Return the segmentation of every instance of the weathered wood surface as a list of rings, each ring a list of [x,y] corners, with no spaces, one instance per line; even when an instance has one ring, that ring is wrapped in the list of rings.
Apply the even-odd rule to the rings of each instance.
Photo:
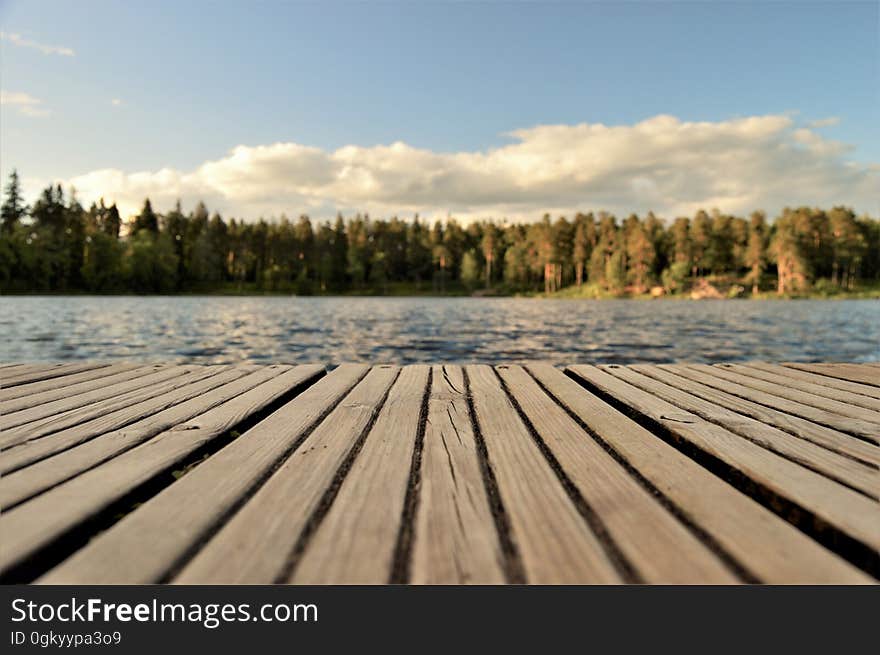
[[[628,581],[655,583],[736,582],[736,577],[718,557],[693,534],[620,464],[594,440],[589,438],[573,418],[540,388],[538,384],[521,366],[499,366],[498,373],[535,432],[546,446],[556,465],[577,489],[598,532],[618,549]]]
[[[305,543],[304,535],[314,531],[315,521],[311,520],[326,506],[325,498],[334,495],[349,456],[369,430],[400,372],[397,367],[374,367],[293,452],[244,505],[204,546],[183,569],[177,580],[188,583],[264,583],[283,582],[292,574]],[[374,511],[385,512],[380,505]]]
[[[3,535],[3,548],[0,552],[0,569],[28,565],[31,560],[48,556],[43,551],[81,525],[90,521],[156,477],[186,463],[186,458],[228,432],[250,416],[261,411],[277,399],[286,395],[317,375],[316,367],[299,367],[291,371],[288,367],[270,366],[231,383],[231,395],[223,401],[201,399],[203,412],[164,431],[148,442],[127,451],[108,461],[104,466],[92,468],[34,498],[30,502],[0,514],[0,531]],[[40,517],[39,521],[32,520],[35,513]],[[254,384],[246,384],[251,378]]]
[[[849,417],[809,404],[792,399],[791,391],[781,386],[776,385],[767,390],[760,390],[726,378],[723,372],[719,375],[716,367],[697,365],[675,365],[666,367],[681,376],[732,395],[766,406],[774,410],[806,419],[810,421],[872,442],[880,445],[880,425],[875,423]]]
[[[747,367],[773,372],[789,380],[793,379],[830,389],[837,389],[880,400],[880,387],[853,382],[823,375],[819,375],[797,368],[795,364],[785,366],[756,361],[746,362]]]
[[[37,404],[37,398],[45,394],[39,394],[10,402],[8,407],[0,406],[0,430],[7,431],[15,427],[29,425],[24,430],[36,431],[35,426],[39,420],[41,425],[56,425],[62,415],[67,418],[76,417],[76,422],[83,422],[78,416],[86,412],[89,417],[110,411],[110,407],[122,407],[141,399],[161,394],[163,387],[157,387],[158,383],[172,380],[172,385],[182,373],[191,370],[184,367],[157,367],[159,368],[136,369],[85,383],[94,387],[87,391],[74,393],[73,389],[69,388],[72,393],[51,401],[45,399]],[[114,396],[107,398],[105,387],[113,385]],[[22,407],[20,402],[30,399],[32,406]],[[65,389],[46,392],[53,395]],[[83,408],[79,413],[72,411]]]
[[[108,363],[93,362],[89,363],[49,364],[39,364],[25,365],[21,368],[16,368],[9,371],[0,372],[0,387],[6,389],[27,384],[35,383],[46,380],[67,377],[77,373],[99,369],[108,367]]]
[[[505,561],[497,531],[484,529],[493,523],[492,509],[483,479],[477,442],[470,416],[462,367],[437,365],[432,368],[432,381],[425,426],[418,491],[418,508],[414,529],[410,580],[415,583],[497,584],[505,580]]]
[[[0,413],[14,412],[25,408],[39,406],[58,399],[71,399],[86,391],[103,388],[122,380],[143,375],[152,370],[157,370],[162,365],[142,366],[131,364],[117,364],[82,372],[77,374],[7,388],[3,383],[4,371],[0,372]],[[133,372],[129,376],[124,372]]]
[[[171,366],[80,362],[62,365],[31,363],[0,365],[0,574],[2,582],[77,583],[598,583],[872,583],[880,574],[880,368],[869,364],[779,364],[581,366],[558,369],[547,364],[372,366],[345,363],[326,374],[319,366]]]
[[[880,372],[876,367],[842,363],[803,364],[793,363],[786,363],[785,366],[817,373],[821,375],[857,383],[880,387]]]
[[[839,388],[831,388],[826,385],[779,373],[775,369],[770,369],[765,366],[751,366],[731,364],[723,364],[722,366],[728,370],[761,380],[799,390],[841,402],[847,405],[868,409],[876,413],[880,411],[880,399],[872,398],[861,393]]]
[[[742,476],[778,501],[790,502],[798,511],[812,512],[813,520],[829,523],[842,534],[852,538],[875,552],[880,551],[880,505],[875,498],[869,498],[831,480],[748,439],[739,437],[722,426],[667,401],[654,393],[647,392],[593,366],[573,366],[573,373],[609,397],[637,412],[697,455],[713,459],[722,470],[730,472],[731,477]]]

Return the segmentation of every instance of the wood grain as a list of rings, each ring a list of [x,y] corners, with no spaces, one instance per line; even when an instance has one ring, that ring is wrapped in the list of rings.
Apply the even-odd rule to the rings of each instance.
[[[188,562],[191,557],[259,487],[309,433],[369,371],[365,365],[345,364],[340,366],[291,401],[134,511],[42,578],[40,582],[50,584],[78,584],[88,581],[98,584],[144,584],[162,581]]]
[[[623,577],[600,540],[590,529],[537,446],[510,401],[491,367],[476,365],[466,367],[476,420],[488,452],[488,460],[496,479],[501,500],[510,520],[513,540],[517,547],[527,582],[540,584],[586,584],[622,582]]]
[[[868,367],[852,364],[833,364],[829,363],[815,364],[806,364],[786,362],[784,366],[803,370],[834,378],[867,385],[875,387],[880,387],[880,371],[875,367]]]
[[[0,473],[9,473],[71,448],[106,433],[126,426],[141,420],[149,420],[168,408],[199,396],[205,392],[252,372],[248,367],[237,368],[220,366],[206,367],[181,376],[180,383],[166,393],[94,418],[40,438],[27,440],[27,434],[16,433],[11,430],[3,435],[4,440],[9,439],[13,443],[4,443],[5,448],[0,454]]]
[[[718,584],[736,582],[737,578],[727,565],[692,534],[619,464],[552,399],[534,381],[520,366],[498,366],[498,373],[560,466],[576,487],[635,571],[639,582],[667,584],[686,584],[700,581]]]
[[[852,436],[812,422],[718,390],[677,374],[677,367],[673,365],[630,365],[631,369],[695,396],[757,420],[763,424],[776,427],[797,437],[870,465],[880,467],[880,447]]]
[[[744,375],[758,378],[767,382],[796,389],[816,395],[823,396],[853,406],[860,407],[880,413],[880,399],[876,399],[866,395],[845,390],[783,374],[758,365],[748,363],[741,365],[733,364],[721,365],[729,370]]]
[[[765,406],[775,410],[803,418],[813,422],[863,439],[880,446],[880,430],[876,424],[849,418],[809,405],[771,394],[721,378],[705,370],[686,365],[674,365],[666,368],[681,376],[739,397]]]
[[[880,433],[880,414],[876,411],[826,397],[815,393],[811,393],[800,390],[791,385],[776,381],[770,382],[748,375],[739,374],[732,364],[722,364],[714,366],[700,365],[691,365],[691,367],[717,377],[776,396],[821,409],[851,419],[872,423],[876,425],[876,430]]]
[[[46,403],[63,398],[70,398],[79,394],[127,379],[131,379],[163,367],[162,365],[147,365],[127,364],[115,364],[60,378],[0,390],[0,413],[12,412]],[[59,384],[61,379],[65,380],[65,384]]]
[[[269,366],[248,374],[247,370],[233,369],[208,379],[215,383],[186,398],[140,420],[126,425],[121,429],[107,432],[74,447],[7,474],[0,478],[0,506],[7,507],[21,502],[123,453],[162,432],[171,429],[217,406],[227,402],[287,370],[288,366]],[[43,441],[33,442],[39,445]]]
[[[0,387],[7,388],[55,378],[64,378],[80,372],[106,367],[108,363],[98,362],[87,362],[86,363],[46,364],[28,365],[24,371],[17,369],[6,374],[0,373]],[[60,380],[61,383],[66,384],[67,380]]]
[[[391,580],[395,553],[410,475],[411,464],[422,413],[422,405],[429,381],[430,368],[422,364],[403,368],[327,513],[307,545],[288,581],[299,584],[386,584]]]
[[[569,370],[637,412],[649,418],[689,445],[721,461],[760,487],[789,501],[870,549],[880,550],[880,506],[877,502],[736,435],[721,427],[612,376],[593,366],[572,366]]]
[[[158,383],[176,379],[184,371],[199,370],[193,368],[175,367],[154,368],[153,367],[120,373],[121,379],[114,375],[85,384],[97,385],[92,390],[67,396],[50,401],[46,401],[18,411],[4,411],[0,417],[0,429],[9,432],[11,428],[29,424],[29,428],[22,428],[22,432],[33,430],[36,437],[54,431],[53,426],[60,424],[66,427],[72,424],[69,420],[65,423],[64,417],[75,417],[79,423],[81,416],[96,416],[161,393],[163,388]],[[38,427],[33,425],[39,420]]]
[[[194,365],[185,365],[167,369],[151,374],[155,382],[144,388],[138,388],[122,394],[118,397],[113,396],[87,405],[35,420],[4,430],[0,445],[3,450],[16,445],[35,440],[90,421],[109,415],[171,392],[229,369],[229,366],[216,366],[202,367]]]
[[[870,364],[809,364],[810,370],[755,361],[715,367],[695,364],[568,367],[566,373],[549,365],[340,365],[325,376],[322,366],[16,362],[0,366],[0,384],[9,377],[15,386],[0,388],[0,582],[55,584],[246,583],[384,584],[621,583],[720,584],[740,582],[846,584],[878,582],[880,545],[880,386],[870,383],[880,371]]]
[[[498,584],[505,582],[504,559],[480,468],[478,451],[466,398],[463,371],[460,366],[434,365],[421,465],[421,481],[412,554],[411,582],[418,584]]]
[[[396,366],[373,367],[367,375],[316,428],[254,495],[204,546],[173,581],[178,583],[195,584],[237,583],[264,584],[281,581],[287,577],[296,546],[313,513],[317,511],[325,493],[337,478],[338,472],[360,437],[379,413],[387,393],[400,371]]]
[[[168,472],[206,444],[226,433],[252,414],[258,412],[278,398],[317,375],[316,370],[281,367],[268,367],[255,373],[254,377],[267,374],[262,383],[239,394],[220,405],[212,406],[206,402],[207,411],[186,423],[179,424],[144,443],[0,516],[0,531],[4,536],[4,546],[0,555],[0,575],[32,554],[55,543],[78,524],[90,520],[139,487],[164,472]]]
[[[547,364],[535,364],[527,367],[538,380],[640,475],[671,503],[681,515],[708,537],[742,569],[759,581],[778,584],[791,583],[869,582],[869,577],[721,479],[584,389],[557,369]]]
[[[692,395],[673,386],[646,376],[627,367],[615,366],[602,366],[602,370],[680,408],[695,414],[773,452],[838,482],[859,490],[877,500],[880,495],[880,472],[875,468],[791,435],[778,429]]]
[[[775,373],[789,379],[799,380],[822,386],[831,389],[838,389],[870,398],[880,399],[880,388],[830,377],[787,366],[759,361],[744,362],[748,367]]]

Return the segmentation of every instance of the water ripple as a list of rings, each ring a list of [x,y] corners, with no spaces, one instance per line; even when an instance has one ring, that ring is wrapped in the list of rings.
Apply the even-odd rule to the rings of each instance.
[[[546,360],[556,363],[709,362],[753,359],[781,360],[880,361],[880,302],[869,300],[835,301],[578,301],[499,298],[452,298],[126,297],[75,297],[0,297],[5,337],[0,343],[0,361],[32,361],[62,359],[125,359],[208,363],[273,362],[336,364],[343,361],[406,363],[439,361],[484,362]]]

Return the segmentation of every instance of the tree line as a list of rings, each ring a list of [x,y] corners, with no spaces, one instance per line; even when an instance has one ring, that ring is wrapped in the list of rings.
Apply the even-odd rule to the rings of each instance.
[[[48,186],[30,208],[22,198],[18,175],[14,170],[5,189],[0,226],[0,289],[17,292],[168,293],[226,291],[284,292],[302,294],[337,293],[387,293],[395,288],[414,293],[483,293],[550,292],[580,287],[607,295],[686,292],[696,282],[708,279],[736,282],[744,292],[794,294],[817,290],[846,292],[880,280],[880,220],[855,215],[851,208],[787,208],[772,222],[759,210],[747,218],[700,210],[692,217],[679,217],[667,223],[650,212],[642,218],[633,214],[622,220],[606,212],[576,214],[524,224],[485,220],[463,225],[452,218],[431,224],[419,219],[374,219],[365,214],[314,223],[306,216],[249,222],[210,213],[203,202],[185,214],[179,202],[169,212],[158,213],[147,198],[138,216],[124,222],[115,205],[106,206],[103,200],[85,209],[72,191],[66,194],[60,185]]]

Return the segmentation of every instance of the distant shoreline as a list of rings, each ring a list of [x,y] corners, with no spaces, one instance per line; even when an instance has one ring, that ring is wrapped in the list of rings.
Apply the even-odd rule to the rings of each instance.
[[[385,298],[512,298],[583,300],[727,300],[864,299],[880,299],[880,282],[864,281],[851,290],[825,284],[823,279],[801,291],[778,294],[774,282],[769,276],[763,281],[761,290],[756,294],[740,279],[729,276],[707,276],[689,280],[672,289],[660,285],[637,287],[631,285],[611,290],[601,284],[588,282],[579,285],[573,284],[549,293],[537,289],[527,290],[498,283],[490,287],[465,285],[457,281],[449,281],[445,284],[425,282],[392,282],[345,289],[321,289],[315,285],[300,293],[303,289],[291,284],[281,284],[274,287],[260,286],[252,282],[230,282],[214,285],[202,285],[176,290],[140,293],[129,289],[119,289],[99,291],[73,290],[28,290],[22,289],[0,290],[0,295],[15,296],[73,296],[96,297],[131,296],[191,297],[200,296],[233,297],[323,297],[356,298],[362,297]]]
[[[286,291],[258,291],[250,290],[239,292],[227,290],[200,290],[159,293],[138,293],[127,291],[114,292],[40,291],[1,291],[0,297],[146,297],[225,297],[250,298],[273,297],[326,298],[435,298],[458,299],[462,298],[485,299],[506,298],[540,300],[574,300],[595,301],[616,300],[645,301],[684,301],[699,302],[705,300],[741,301],[745,300],[768,301],[823,300],[880,300],[880,290],[872,289],[829,295],[818,293],[808,293],[779,295],[772,292],[766,292],[755,295],[747,294],[734,297],[702,298],[692,298],[688,293],[670,294],[654,297],[648,294],[591,295],[575,295],[563,292],[547,294],[538,292],[530,293],[439,293],[330,293],[298,294]]]

